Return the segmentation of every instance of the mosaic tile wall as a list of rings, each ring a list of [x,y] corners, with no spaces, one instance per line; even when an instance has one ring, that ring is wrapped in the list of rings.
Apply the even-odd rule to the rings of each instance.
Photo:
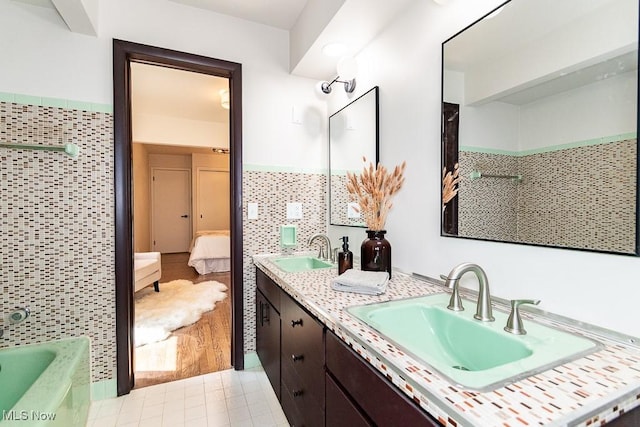
[[[502,240],[513,240],[546,245],[574,247],[614,252],[633,253],[635,249],[635,223],[636,173],[628,173],[636,169],[637,139],[628,139],[623,141],[560,150],[519,157],[501,155],[460,152],[460,167],[463,178],[460,187],[459,231],[461,235]],[[516,184],[510,180],[490,178],[470,181],[469,174],[473,169],[492,174],[522,174],[523,182]]]
[[[30,306],[32,316],[24,323],[10,327],[0,342],[0,347],[20,345],[67,337],[86,335],[92,340],[92,381],[115,378],[116,357],[115,346],[114,209],[113,184],[113,123],[111,114],[1,102],[0,107],[0,141],[20,144],[59,145],[64,142],[72,142],[80,146],[80,155],[76,160],[58,152],[0,149],[0,285],[2,292],[0,299],[0,313],[4,314],[18,306]]]
[[[311,250],[306,243],[314,233],[326,233],[326,190],[327,182],[325,174],[314,174],[275,172],[243,171],[243,227],[244,231],[243,242],[244,269],[243,273],[244,295],[244,352],[255,351],[255,266],[252,260],[252,255],[271,253],[290,253],[296,251]],[[297,247],[284,249],[279,246],[280,237],[278,227],[283,224],[297,224]],[[303,204],[303,220],[286,219],[286,202],[299,202]],[[259,204],[259,215],[257,220],[248,220],[247,215],[247,205],[250,201]]]
[[[461,180],[459,186],[459,212],[458,231],[459,235],[496,240],[512,241],[517,240],[517,209],[518,185],[509,179],[484,178],[471,181],[470,176],[472,171],[480,171],[484,174],[512,174],[518,170],[517,158],[512,156],[459,151],[459,168]]]

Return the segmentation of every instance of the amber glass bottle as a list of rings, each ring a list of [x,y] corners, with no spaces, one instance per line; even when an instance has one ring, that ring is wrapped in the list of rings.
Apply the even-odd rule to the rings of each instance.
[[[367,271],[388,271],[390,279],[392,270],[391,259],[391,244],[385,239],[386,230],[366,230],[368,238],[363,241],[361,248],[361,269]]]
[[[343,236],[342,239],[343,242],[342,247],[342,252],[339,252],[338,257],[338,274],[342,274],[346,270],[353,268],[353,253],[349,249],[348,240],[348,236]]]

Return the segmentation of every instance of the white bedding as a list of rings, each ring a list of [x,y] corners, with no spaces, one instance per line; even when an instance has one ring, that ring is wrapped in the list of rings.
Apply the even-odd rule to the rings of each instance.
[[[228,230],[216,230],[214,231],[203,231],[197,232],[195,237],[192,242],[190,251],[191,253],[188,263],[189,266],[194,267],[199,274],[207,274],[213,272],[223,272],[230,271],[230,239]]]

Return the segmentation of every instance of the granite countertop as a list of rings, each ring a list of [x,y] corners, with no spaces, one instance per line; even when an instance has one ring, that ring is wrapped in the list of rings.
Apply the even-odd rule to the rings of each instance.
[[[557,426],[588,426],[612,420],[640,405],[640,348],[600,333],[601,329],[584,328],[585,324],[558,321],[530,313],[522,313],[524,317],[596,340],[604,345],[600,350],[573,361],[488,392],[477,392],[458,388],[423,363],[404,353],[369,327],[348,313],[344,307],[381,302],[449,291],[442,286],[395,270],[384,295],[374,296],[335,291],[330,288],[330,280],[337,275],[337,268],[319,269],[305,272],[287,273],[276,266],[271,260],[282,255],[254,255],[254,263],[283,289],[427,412],[446,426],[527,426],[534,425]],[[506,311],[506,307],[494,306],[494,310]]]

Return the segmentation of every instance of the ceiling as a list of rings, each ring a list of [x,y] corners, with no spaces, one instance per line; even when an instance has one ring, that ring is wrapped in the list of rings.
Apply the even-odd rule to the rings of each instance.
[[[308,0],[197,0],[170,0],[184,5],[196,7],[231,16],[286,30],[290,30],[296,22],[300,14],[306,5]]]
[[[229,110],[222,107],[220,91],[228,88],[228,79],[220,77],[159,66],[133,62],[131,66],[132,113],[182,118],[183,119],[224,123],[229,121]]]
[[[399,13],[407,8],[409,4],[418,0],[164,0],[190,7],[194,7],[277,28],[288,32],[290,41],[289,68],[290,74],[321,80],[329,80],[335,77],[338,57],[329,57],[323,54],[322,48],[329,43],[340,42],[346,45],[348,54],[355,56],[389,24]],[[108,0],[12,0],[18,2],[56,9],[71,31],[96,36],[99,19],[99,2]]]

